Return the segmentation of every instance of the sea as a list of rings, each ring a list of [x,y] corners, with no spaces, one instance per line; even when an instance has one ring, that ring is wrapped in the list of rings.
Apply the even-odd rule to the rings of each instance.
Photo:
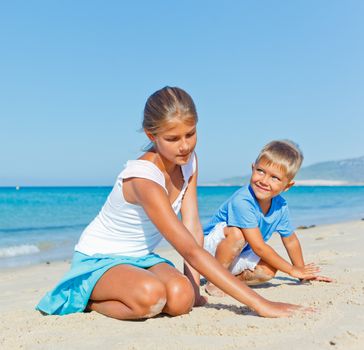
[[[29,265],[60,260],[66,260],[71,258],[75,244],[83,230],[98,213],[112,188],[108,187],[33,187],[15,188],[5,187],[0,189],[0,268],[5,268]],[[364,216],[364,186],[297,186],[282,194],[288,202],[293,223],[297,227],[336,223],[354,220],[362,220]],[[239,187],[232,186],[208,187],[200,186],[198,190],[199,211],[202,224],[206,224],[209,219],[219,206],[235,192]]]

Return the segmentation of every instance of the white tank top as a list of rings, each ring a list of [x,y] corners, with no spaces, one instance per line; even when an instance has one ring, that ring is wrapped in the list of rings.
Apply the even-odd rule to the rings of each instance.
[[[166,190],[164,176],[160,169],[152,162],[145,160],[132,160],[127,162],[125,168],[119,175],[116,182],[103,207],[97,216],[85,229],[75,247],[76,251],[89,255],[102,254],[111,255],[122,255],[136,257],[142,256],[151,253],[160,242],[163,237],[151,221],[141,206],[126,202],[123,195],[123,179],[134,177],[149,179],[157,183]],[[188,181],[196,169],[196,163],[195,156],[193,153],[187,164],[181,167],[184,180],[183,188],[172,205],[173,209],[177,216],[180,210],[183,197],[188,185]]]

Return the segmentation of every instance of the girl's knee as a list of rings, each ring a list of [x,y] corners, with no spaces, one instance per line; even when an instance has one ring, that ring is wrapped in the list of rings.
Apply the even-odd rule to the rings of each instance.
[[[172,316],[176,316],[189,313],[194,305],[195,298],[194,291],[192,285],[186,276],[181,275],[170,280],[167,284],[167,297],[166,312]]]
[[[167,292],[166,288],[163,283],[156,279],[145,281],[142,285],[135,289],[137,291],[136,300],[136,304],[134,307],[135,312],[142,318],[152,317],[162,312],[167,300]]]

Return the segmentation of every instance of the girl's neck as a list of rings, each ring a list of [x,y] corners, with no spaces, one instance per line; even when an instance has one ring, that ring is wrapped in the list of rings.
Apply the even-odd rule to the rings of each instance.
[[[142,159],[150,161],[156,165],[162,172],[167,174],[170,176],[175,172],[178,165],[170,162],[153,149],[150,149],[143,155],[138,159]]]

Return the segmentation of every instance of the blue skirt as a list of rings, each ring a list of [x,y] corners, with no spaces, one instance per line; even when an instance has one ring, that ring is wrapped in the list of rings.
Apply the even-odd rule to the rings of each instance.
[[[91,256],[86,255],[79,252],[75,252],[73,258],[71,268],[56,287],[42,298],[35,308],[45,314],[52,315],[64,315],[72,313],[81,312],[85,310],[91,294],[97,282],[105,272],[116,265],[125,264],[132,265],[137,267],[146,269],[160,263],[167,263],[174,266],[172,262],[153,253],[141,257],[113,256],[99,254]]]

